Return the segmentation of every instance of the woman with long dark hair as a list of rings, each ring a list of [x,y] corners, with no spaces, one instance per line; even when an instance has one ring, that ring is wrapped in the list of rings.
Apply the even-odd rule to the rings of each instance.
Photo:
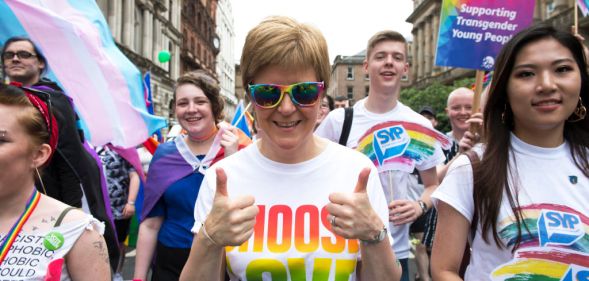
[[[585,103],[589,101],[589,81],[587,63],[582,44],[571,34],[546,25],[537,25],[520,32],[507,43],[497,58],[495,72],[484,114],[484,145],[474,149],[480,158],[461,156],[455,161],[443,182],[433,196],[436,200],[439,216],[432,260],[432,269],[435,280],[460,280],[458,272],[468,236],[472,250],[470,261],[464,280],[562,280],[566,277],[575,280],[587,275],[589,268],[589,199],[589,162],[588,158],[589,138],[589,120],[586,116]]]

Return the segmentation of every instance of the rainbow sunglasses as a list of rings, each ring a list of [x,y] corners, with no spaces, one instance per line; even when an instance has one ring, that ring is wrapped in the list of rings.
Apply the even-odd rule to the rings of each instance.
[[[303,82],[289,85],[265,84],[252,84],[248,85],[249,91],[252,99],[256,106],[266,109],[274,108],[280,104],[283,98],[285,93],[288,93],[292,102],[297,106],[302,107],[309,107],[315,105],[319,99],[325,88],[324,82]]]

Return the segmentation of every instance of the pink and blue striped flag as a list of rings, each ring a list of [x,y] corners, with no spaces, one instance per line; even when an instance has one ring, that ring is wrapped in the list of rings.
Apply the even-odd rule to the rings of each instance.
[[[589,15],[589,0],[577,0],[578,2],[578,6],[581,11],[584,17]]]
[[[48,60],[49,68],[47,77],[57,82],[73,100],[76,110],[83,121],[82,126],[89,141],[96,146],[108,143],[121,147],[133,147],[143,142],[158,129],[166,126],[166,120],[147,113],[142,76],[140,72],[116,46],[103,14],[94,0],[1,0],[0,5],[0,45],[12,36],[26,36],[36,43]]]

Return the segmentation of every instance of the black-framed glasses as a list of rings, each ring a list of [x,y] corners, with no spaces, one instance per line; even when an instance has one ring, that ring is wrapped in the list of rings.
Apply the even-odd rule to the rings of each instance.
[[[5,60],[13,59],[15,55],[20,59],[28,59],[34,57],[36,57],[36,54],[31,53],[27,51],[22,50],[20,51],[15,52],[11,51],[7,51],[2,54],[2,58]]]

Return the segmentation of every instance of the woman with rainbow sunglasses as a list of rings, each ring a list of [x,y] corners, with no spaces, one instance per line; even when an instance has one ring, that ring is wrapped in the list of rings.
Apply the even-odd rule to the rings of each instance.
[[[401,272],[390,246],[392,241],[387,232],[388,210],[387,203],[375,168],[368,158],[359,153],[314,135],[313,131],[319,110],[321,100],[329,84],[330,68],[326,41],[317,29],[285,17],[270,17],[248,32],[241,61],[243,83],[248,92],[248,97],[255,106],[254,114],[257,125],[264,133],[263,138],[232,156],[220,161],[206,172],[195,207],[194,240],[189,258],[183,270],[180,280],[222,280],[225,270],[232,280],[356,280],[359,276],[363,280],[377,280],[385,276],[390,280],[398,280]]]

